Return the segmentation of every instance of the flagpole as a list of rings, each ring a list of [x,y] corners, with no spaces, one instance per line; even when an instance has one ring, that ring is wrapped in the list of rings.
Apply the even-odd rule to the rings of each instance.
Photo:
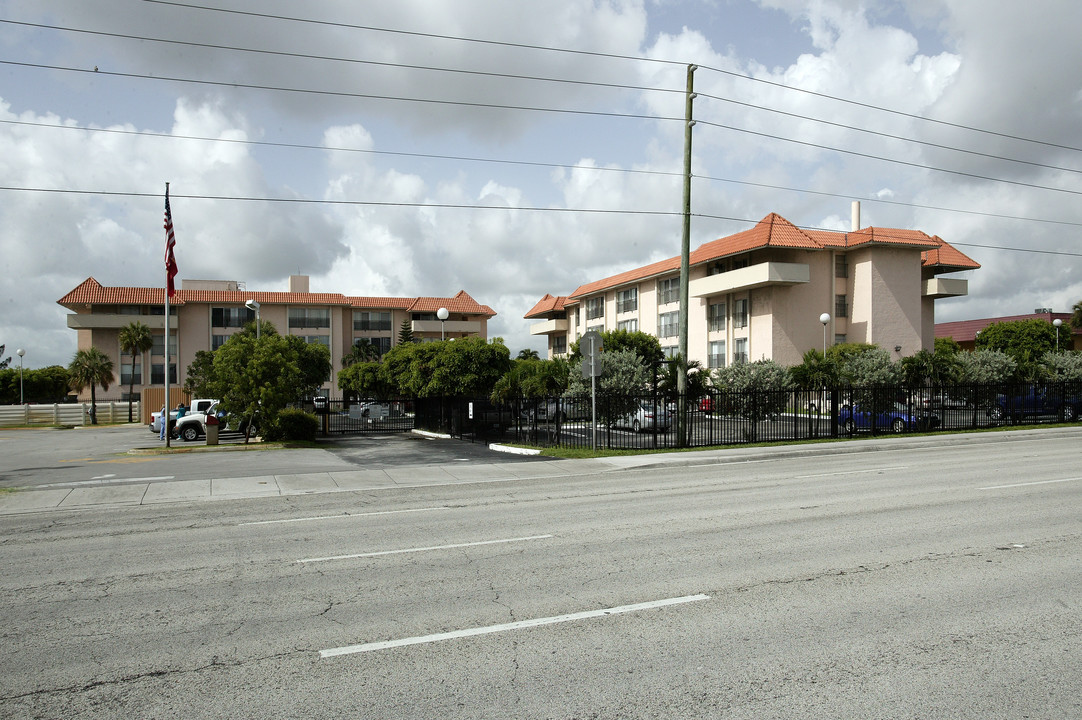
[[[166,182],[166,226],[167,236],[166,259],[166,282],[164,308],[164,355],[165,359],[164,374],[165,378],[164,409],[160,422],[165,424],[165,436],[166,448],[171,448],[171,430],[169,426],[170,408],[170,357],[169,344],[170,322],[170,296],[169,289],[172,283],[172,279],[169,275],[170,271],[169,260],[171,249],[169,245],[169,235],[172,231],[168,197],[169,193],[169,182]]]

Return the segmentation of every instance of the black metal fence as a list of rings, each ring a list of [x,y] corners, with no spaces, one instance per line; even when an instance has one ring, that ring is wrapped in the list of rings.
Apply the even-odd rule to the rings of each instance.
[[[634,449],[713,446],[859,436],[869,434],[951,431],[1006,425],[1075,422],[1082,413],[1082,383],[959,385],[938,388],[880,387],[837,387],[819,390],[733,392],[720,390],[681,402],[676,396],[599,396],[595,403],[586,397],[522,400],[500,407],[482,399],[438,399],[414,400],[414,426],[471,440],[573,448]],[[683,411],[683,443],[677,418]]]

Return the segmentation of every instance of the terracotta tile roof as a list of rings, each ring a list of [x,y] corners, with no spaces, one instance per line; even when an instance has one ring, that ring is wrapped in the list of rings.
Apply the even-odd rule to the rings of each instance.
[[[452,298],[418,297],[408,310],[415,312],[434,312],[443,307],[454,313],[477,315],[493,316],[497,315],[490,307],[478,303],[462,289]]]
[[[207,290],[181,290],[170,300],[171,304],[182,305],[188,303],[216,303],[242,306],[249,298],[266,305],[312,305],[354,307],[388,308],[422,312],[445,307],[456,313],[476,315],[495,316],[496,312],[486,305],[481,305],[462,290],[452,298],[392,298],[348,297],[338,293],[309,293]],[[57,301],[60,305],[71,308],[84,304],[103,305],[126,304],[131,305],[164,304],[165,288],[125,287],[106,287],[91,277]]]
[[[553,296],[547,293],[533,308],[524,315],[524,318],[529,318],[540,317],[548,313],[564,311],[567,299],[567,296]]]
[[[868,227],[846,234],[846,246],[850,248],[872,244],[891,245],[910,247],[937,248],[939,244],[933,238],[918,230],[887,228]]]
[[[1036,319],[1044,320],[1050,323],[1055,319],[1061,319],[1067,328],[1072,315],[1069,313],[1033,313],[1029,314],[940,323],[936,323],[934,327],[934,338],[950,337],[959,342],[971,342],[975,340],[977,332],[994,323]],[[1082,329],[1071,329],[1072,335],[1082,334]]]
[[[922,253],[922,266],[956,270],[978,269],[980,265],[958,250],[937,236],[933,236],[933,240],[939,243],[939,247]]]
[[[918,230],[870,227],[849,233],[825,230],[804,230],[777,214],[772,212],[750,229],[703,244],[691,252],[688,263],[692,266],[762,248],[781,248],[814,250],[841,249],[881,245],[922,249],[922,266],[953,270],[974,269],[981,266],[938,237],[932,237]],[[578,299],[655,276],[659,276],[678,270],[680,266],[680,257],[674,257],[580,286],[566,298],[565,304],[575,304]],[[543,311],[539,302],[526,317],[534,316]]]

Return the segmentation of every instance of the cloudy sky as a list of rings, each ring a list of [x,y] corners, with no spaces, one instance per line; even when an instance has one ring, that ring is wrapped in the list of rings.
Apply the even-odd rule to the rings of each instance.
[[[56,300],[91,275],[105,285],[163,286],[162,193],[170,181],[181,278],[242,280],[250,290],[285,290],[289,274],[310,274],[312,291],[352,295],[449,296],[463,289],[499,313],[489,328],[513,350],[545,347],[521,317],[544,293],[566,294],[583,283],[680,253],[684,93],[689,63],[695,70],[692,246],[744,229],[773,211],[802,227],[847,229],[851,200],[861,200],[864,225],[915,228],[943,237],[984,266],[969,274],[970,296],[937,302],[938,321],[1030,312],[1039,306],[1067,312],[1082,296],[1082,55],[1082,3],[1054,0],[448,0],[260,0],[0,0],[0,344],[25,348],[28,368],[69,362],[76,341]]]

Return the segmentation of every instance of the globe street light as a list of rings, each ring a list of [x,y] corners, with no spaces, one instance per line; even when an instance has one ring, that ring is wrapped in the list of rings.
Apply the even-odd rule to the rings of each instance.
[[[441,323],[441,340],[445,340],[445,331],[444,333],[445,322],[449,316],[449,311],[444,307],[440,307],[437,311],[437,316]]]
[[[257,341],[260,337],[260,303],[252,299],[248,299],[245,304],[246,308],[255,312],[256,319]]]
[[[825,358],[827,348],[827,326],[831,319],[830,314],[825,312],[820,315],[819,320],[823,326],[823,353]]]
[[[1052,323],[1055,329],[1056,341],[1056,351],[1058,354],[1059,338],[1059,330],[1062,325],[1062,319],[1056,318]]]
[[[24,404],[23,383],[23,358],[25,354],[25,350],[19,347],[15,353],[19,356],[20,362],[19,374],[20,382],[20,405]]]

